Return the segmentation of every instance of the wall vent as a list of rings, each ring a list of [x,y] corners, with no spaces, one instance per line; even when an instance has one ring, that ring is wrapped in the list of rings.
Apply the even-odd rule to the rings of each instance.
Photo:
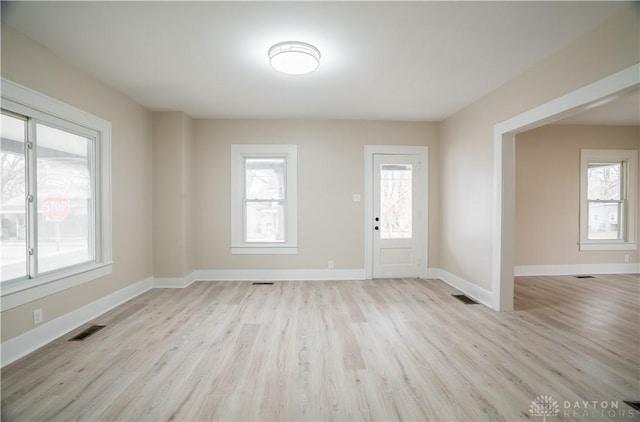
[[[92,325],[86,329],[69,340],[70,341],[81,341],[106,327],[103,325]]]
[[[274,285],[274,282],[253,282],[252,285]]]
[[[595,278],[594,276],[590,275],[576,275],[578,276],[574,276],[574,278],[581,279],[588,279]]]

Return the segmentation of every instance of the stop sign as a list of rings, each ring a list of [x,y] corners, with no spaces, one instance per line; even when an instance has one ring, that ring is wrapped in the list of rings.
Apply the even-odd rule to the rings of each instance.
[[[46,217],[48,221],[56,222],[60,222],[64,220],[69,213],[69,203],[66,197],[59,195],[49,195],[44,199],[43,204],[43,212]]]

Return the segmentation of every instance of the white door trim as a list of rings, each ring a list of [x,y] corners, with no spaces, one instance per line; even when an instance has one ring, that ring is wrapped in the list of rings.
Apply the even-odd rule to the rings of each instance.
[[[513,311],[514,278],[515,216],[515,143],[516,134],[551,123],[583,110],[600,102],[606,101],[640,86],[640,64],[636,64],[511,118],[494,125],[494,207],[492,277],[492,308],[501,311]]]
[[[364,233],[365,237],[364,242],[364,258],[366,279],[372,279],[373,273],[373,237],[372,233],[373,221],[373,160],[374,154],[418,155],[423,161],[425,165],[421,167],[421,176],[425,182],[425,191],[422,197],[422,204],[420,204],[424,210],[425,232],[422,239],[424,254],[422,258],[419,273],[419,278],[426,278],[428,266],[428,250],[429,246],[428,241],[429,219],[429,188],[428,169],[429,167],[428,146],[408,146],[386,145],[365,145],[364,158],[364,169],[365,173],[364,178],[365,183],[364,192]]]

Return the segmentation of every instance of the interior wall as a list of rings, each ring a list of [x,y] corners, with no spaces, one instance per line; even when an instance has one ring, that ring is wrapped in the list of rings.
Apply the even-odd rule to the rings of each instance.
[[[193,271],[191,239],[191,199],[192,182],[191,175],[194,145],[193,122],[191,118],[182,112],[162,112],[154,114],[153,149],[153,182],[154,190],[153,201],[154,241],[153,245],[154,257],[154,276],[162,278],[182,278]]]
[[[364,145],[425,145],[429,147],[430,231],[429,265],[438,265],[438,182],[439,166],[438,124],[428,123],[366,121],[268,120],[195,120],[195,146],[193,224],[199,229],[194,234],[195,267],[202,270],[217,269],[326,269],[329,260],[333,260],[336,269],[364,269],[364,263],[364,185]],[[298,255],[231,255],[230,248],[230,145],[248,143],[298,144]],[[352,194],[362,194],[362,202],[353,202]]]
[[[112,122],[112,167],[113,273],[108,276],[43,298],[1,313],[2,343],[33,328],[33,310],[39,308],[43,310],[44,322],[50,321],[120,289],[153,275],[152,236],[152,119],[151,113],[116,91],[67,64],[44,48],[12,29],[2,25],[1,55],[2,63],[1,73],[3,77],[23,85]]]
[[[183,159],[182,176],[182,187],[181,200],[183,216],[183,242],[185,246],[183,253],[183,266],[182,271],[183,277],[189,274],[195,269],[194,246],[193,233],[197,231],[198,227],[193,225],[193,206],[194,200],[193,196],[194,190],[193,168],[195,160],[195,122],[188,116],[184,114],[183,121],[183,132],[182,155]]]
[[[443,269],[488,291],[492,289],[492,266],[494,199],[493,129],[496,124],[574,90],[640,62],[639,17],[640,3],[630,3],[627,10],[614,17],[590,33],[534,66],[518,77],[447,119],[441,125],[441,245],[440,264]]]
[[[603,264],[624,263],[624,256],[628,254],[630,264],[639,262],[638,251],[580,251],[578,246],[579,240],[580,149],[618,149],[637,150],[640,139],[640,128],[636,126],[600,126],[548,125],[517,135],[516,141],[516,265],[538,265]],[[640,228],[640,212],[637,217]]]

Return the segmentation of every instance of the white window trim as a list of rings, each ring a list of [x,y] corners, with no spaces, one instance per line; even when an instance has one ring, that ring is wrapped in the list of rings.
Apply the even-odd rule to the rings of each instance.
[[[3,311],[105,276],[112,273],[112,227],[111,204],[111,123],[105,120],[4,78],[2,78],[1,105],[3,109],[29,116],[44,115],[86,128],[97,133],[96,163],[98,167],[99,176],[96,180],[96,210],[97,218],[96,237],[97,241],[96,262],[69,267],[29,279],[20,279],[5,282],[0,285],[1,306]]]
[[[581,251],[616,250],[637,250],[637,232],[636,223],[637,219],[636,206],[637,200],[636,196],[637,188],[637,150],[599,150],[581,149],[580,177],[580,241],[579,246]],[[626,174],[624,175],[625,207],[623,211],[625,224],[623,231],[623,240],[614,240],[588,239],[588,212],[587,189],[587,166],[590,161],[597,161],[626,162]]]
[[[298,254],[297,217],[297,146],[292,144],[232,144],[231,149],[231,254]],[[286,161],[286,206],[285,213],[286,217],[285,242],[271,242],[249,243],[244,240],[244,208],[243,204],[244,180],[244,157],[284,157]]]

